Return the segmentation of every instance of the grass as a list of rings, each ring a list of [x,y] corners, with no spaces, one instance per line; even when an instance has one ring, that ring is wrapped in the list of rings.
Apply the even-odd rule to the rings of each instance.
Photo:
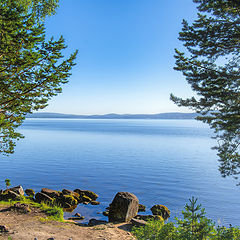
[[[0,206],[13,205],[16,203],[22,203],[30,205],[32,207],[38,208],[48,216],[45,219],[46,221],[51,220],[62,222],[64,222],[63,213],[63,209],[60,207],[56,205],[49,205],[45,203],[40,203],[34,202],[34,200],[28,197],[24,197],[23,195],[20,200],[12,201],[0,201]]]

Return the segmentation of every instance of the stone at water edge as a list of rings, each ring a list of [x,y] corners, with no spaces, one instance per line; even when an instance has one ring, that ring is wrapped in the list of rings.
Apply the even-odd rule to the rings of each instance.
[[[94,200],[95,201],[98,197],[99,196],[95,193],[91,191],[88,190],[84,190],[76,189],[73,191],[77,193],[81,196],[85,196],[84,195],[92,200]]]
[[[46,202],[51,203],[53,202],[53,198],[52,198],[49,196],[41,192],[40,192],[35,195],[35,199],[38,203],[42,202]]]
[[[131,221],[132,225],[135,226],[139,227],[144,226],[148,225],[147,224],[147,222],[143,220],[132,218]]]
[[[133,218],[146,221],[151,220],[157,220],[160,221],[158,220],[164,221],[163,217],[159,215],[139,215],[139,214]]]
[[[14,192],[19,195],[22,196],[24,196],[24,191],[22,187],[22,186],[19,185],[19,186],[14,187],[7,189],[3,191],[4,194],[8,193],[10,191]]]
[[[58,191],[46,188],[42,188],[41,193],[43,193],[47,195],[52,198],[58,198],[59,197],[61,193]]]
[[[90,219],[88,225],[89,226],[94,226],[103,224],[107,224],[107,221],[94,219]]]
[[[79,213],[77,213],[73,216],[77,217],[81,217],[81,214]]]
[[[6,192],[0,196],[0,199],[5,201],[6,200],[18,200],[20,199],[20,195],[15,192],[8,189],[8,190],[7,192],[3,191]]]
[[[146,210],[146,206],[142,204],[139,204],[139,208],[138,212],[145,212]]]
[[[107,211],[109,210],[105,211],[102,213],[104,216],[108,216],[109,215],[109,211]]]
[[[118,192],[115,196],[111,204],[110,205],[108,219],[109,217],[109,222],[127,222],[131,220],[132,218],[136,216],[138,212],[139,202],[138,198],[133,194],[128,192]]]
[[[71,195],[75,197],[77,199],[79,199],[80,195],[78,193],[67,189],[63,189],[62,192],[63,195]]]
[[[76,220],[76,221],[80,220],[84,220],[86,218],[83,216],[79,216],[77,217],[69,217],[68,220]]]
[[[93,205],[100,205],[100,202],[96,201],[91,201],[90,204]]]
[[[25,191],[26,195],[30,196],[34,196],[35,195],[35,191],[32,189],[26,189]]]
[[[170,216],[170,211],[166,206],[162,205],[154,205],[150,210],[152,211],[153,215],[158,215],[162,216],[164,220],[167,220]]]

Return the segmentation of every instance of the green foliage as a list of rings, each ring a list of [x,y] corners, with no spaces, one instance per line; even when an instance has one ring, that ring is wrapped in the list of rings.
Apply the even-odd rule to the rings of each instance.
[[[240,54],[239,50],[240,44],[239,40],[240,30],[240,5],[239,1],[227,0],[193,0],[198,6],[198,17],[191,25],[184,19],[182,30],[179,34],[179,40],[182,41],[188,53],[186,54],[176,50],[176,66],[174,69],[182,72],[192,89],[196,93],[196,97],[184,99],[178,98],[171,94],[171,99],[179,106],[183,106],[188,107],[201,115],[197,119],[209,124],[215,131],[215,137],[219,143],[215,148],[218,152],[220,164],[219,169],[223,177],[229,176],[238,177],[240,165],[240,156],[239,152],[240,148]],[[205,11],[205,14],[200,13]]]
[[[193,196],[192,199],[189,199],[190,204],[186,204],[184,208],[185,210],[186,211],[182,211],[183,219],[176,219],[177,221],[179,235],[184,239],[192,239],[197,240],[206,239],[206,237],[210,237],[212,234],[214,230],[214,226],[213,222],[209,219],[205,217],[205,209],[201,208],[201,205],[196,205],[197,201]]]
[[[11,179],[5,179],[6,188],[7,188],[11,185],[10,180]]]
[[[235,240],[239,240],[240,238],[240,229],[235,227],[235,228],[231,226],[229,228],[223,227],[219,227],[217,228],[217,232],[214,238],[216,240],[230,240],[228,239]]]
[[[35,13],[26,13],[26,10],[19,1],[13,0],[5,0],[0,2],[0,28],[1,32],[0,51],[0,152],[7,154],[12,153],[17,139],[24,137],[16,131],[17,127],[21,125],[24,119],[26,114],[30,113],[35,110],[41,109],[47,106],[48,100],[62,91],[61,85],[67,83],[72,68],[75,64],[74,62],[77,52],[73,53],[69,58],[63,59],[62,51],[66,48],[63,37],[61,37],[57,40],[51,39],[46,42],[45,35],[45,30],[44,26],[39,20]],[[33,0],[32,3],[40,3],[44,1],[35,1]]]
[[[147,225],[143,227],[133,227],[133,234],[140,240],[205,240],[209,239],[218,240],[235,240],[240,239],[240,228],[230,226],[229,228],[223,227],[218,227],[216,228],[214,224],[210,219],[206,218],[204,209],[201,208],[201,205],[197,205],[197,199],[191,198],[193,199],[189,199],[189,204],[186,204],[184,210],[182,211],[183,219],[176,218],[176,223],[171,222],[164,224],[164,221],[159,221],[153,220],[149,221]]]
[[[25,13],[31,12],[29,13],[34,13],[38,19],[39,20],[44,20],[46,16],[50,16],[56,13],[55,11],[58,6],[58,4],[59,0],[15,0],[14,2],[17,6],[21,6],[24,9]],[[11,4],[11,1],[7,0],[2,0],[2,3],[6,5],[9,4]]]

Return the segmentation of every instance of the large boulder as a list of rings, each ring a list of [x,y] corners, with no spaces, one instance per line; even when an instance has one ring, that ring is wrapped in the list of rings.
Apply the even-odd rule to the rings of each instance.
[[[108,217],[110,222],[127,222],[131,220],[132,218],[136,216],[138,212],[139,202],[138,198],[133,194],[128,192],[118,192],[114,198],[111,204],[110,203],[109,213]]]
[[[36,202],[40,203],[42,202],[49,203],[53,203],[53,198],[52,198],[46,194],[41,192],[38,192],[35,196],[35,198]]]
[[[167,220],[170,216],[170,211],[166,206],[162,205],[154,205],[150,210],[152,211],[153,215],[157,215],[161,216],[164,220]]]
[[[43,193],[47,195],[52,198],[58,198],[61,194],[61,192],[54,190],[46,188],[42,188],[41,193]]]

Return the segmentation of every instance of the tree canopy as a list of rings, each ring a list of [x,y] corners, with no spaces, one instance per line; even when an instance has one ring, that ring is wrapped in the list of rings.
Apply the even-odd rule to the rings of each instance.
[[[188,107],[200,114],[197,119],[209,124],[215,131],[215,137],[219,143],[216,147],[220,163],[219,169],[223,177],[230,176],[230,175],[237,179],[240,172],[240,156],[239,152],[240,144],[240,49],[240,2],[232,0],[193,0],[198,6],[199,13],[197,18],[191,25],[184,19],[182,30],[179,34],[179,40],[182,41],[187,51],[185,53],[175,50],[176,65],[174,69],[182,72],[192,89],[197,95],[190,98],[184,99],[177,97],[171,94],[171,98],[177,105]]]
[[[0,152],[7,154],[12,153],[17,139],[24,137],[16,131],[17,127],[21,125],[27,113],[46,107],[49,99],[62,91],[61,85],[68,82],[71,69],[75,65],[74,61],[76,57],[77,51],[72,54],[69,58],[64,58],[61,51],[66,48],[63,37],[61,37],[57,40],[51,39],[47,41],[45,35],[45,28],[42,21],[39,21],[39,17],[44,17],[52,13],[55,8],[50,11],[45,11],[46,9],[41,2],[57,3],[57,1],[49,1],[36,0],[28,1],[28,8],[20,2],[23,0],[5,0],[0,2],[0,83]]]

